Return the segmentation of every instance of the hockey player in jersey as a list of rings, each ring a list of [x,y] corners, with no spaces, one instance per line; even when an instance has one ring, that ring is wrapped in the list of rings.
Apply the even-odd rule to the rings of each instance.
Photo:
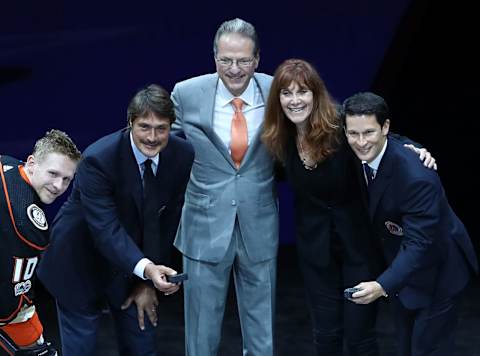
[[[0,174],[1,178],[0,201],[0,354],[43,355],[54,355],[55,351],[42,338],[43,327],[36,312],[33,300],[33,284],[40,255],[49,245],[48,224],[42,206],[54,202],[68,187],[74,176],[81,154],[73,142],[63,131],[52,130],[36,142],[33,152],[25,162],[0,154]]]

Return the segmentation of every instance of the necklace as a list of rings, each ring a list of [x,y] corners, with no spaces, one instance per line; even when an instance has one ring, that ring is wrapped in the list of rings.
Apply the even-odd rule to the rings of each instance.
[[[302,164],[305,169],[310,171],[316,168],[317,166],[317,162],[314,162],[309,156],[309,151],[305,150],[304,149],[300,138],[297,135],[297,147],[299,156],[301,160]]]

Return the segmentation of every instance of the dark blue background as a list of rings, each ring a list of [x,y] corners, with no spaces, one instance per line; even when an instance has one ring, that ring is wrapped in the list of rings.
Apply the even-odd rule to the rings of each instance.
[[[472,53],[475,44],[473,11],[468,8],[426,0],[364,0],[312,1],[298,0],[268,2],[260,1],[123,1],[69,1],[51,0],[47,2],[31,1],[4,1],[0,8],[0,153],[25,158],[32,148],[34,141],[49,128],[66,130],[82,150],[97,138],[126,125],[126,106],[134,93],[146,84],[157,83],[170,90],[177,81],[215,70],[212,51],[212,41],[219,24],[229,18],[240,17],[254,24],[260,36],[261,48],[259,71],[270,73],[286,58],[299,57],[314,63],[334,97],[339,101],[359,90],[373,90],[386,98],[392,108],[393,130],[405,134],[428,147],[438,159],[439,171],[452,204],[471,232],[473,240],[478,231],[476,213],[470,206],[479,180],[474,179],[476,133],[471,129],[479,96],[474,74],[478,62]],[[281,190],[282,242],[293,242],[291,195],[284,183],[280,183]],[[462,166],[460,175],[452,173]],[[54,204],[51,214],[59,207]]]

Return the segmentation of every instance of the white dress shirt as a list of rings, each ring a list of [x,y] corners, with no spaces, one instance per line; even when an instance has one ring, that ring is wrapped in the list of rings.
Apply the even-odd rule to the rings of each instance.
[[[388,137],[385,141],[384,145],[380,153],[376,156],[374,160],[373,160],[369,163],[365,161],[362,161],[362,165],[364,163],[368,163],[368,165],[372,170],[372,178],[375,179],[379,166],[387,147],[388,139]]]
[[[224,85],[223,81],[219,78],[215,99],[213,126],[214,131],[220,138],[230,152],[231,130],[231,124],[234,112],[231,102],[235,98]],[[246,89],[239,97],[244,103],[242,111],[246,119],[248,132],[248,144],[250,145],[251,141],[257,132],[263,121],[265,106],[261,93],[254,79],[252,77]]]

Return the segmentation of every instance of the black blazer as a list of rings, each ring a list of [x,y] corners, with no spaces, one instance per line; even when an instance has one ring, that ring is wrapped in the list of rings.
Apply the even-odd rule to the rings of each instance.
[[[129,137],[130,129],[123,129],[100,139],[86,149],[78,169],[71,194],[54,219],[51,235],[51,244],[41,261],[38,272],[38,276],[50,293],[62,304],[71,308],[85,307],[96,300],[109,286],[109,282],[115,277],[123,274],[125,281],[123,294],[128,293],[129,286],[135,278],[132,273],[137,262],[146,255],[157,263],[168,264],[174,237],[177,229],[180,213],[194,155],[192,146],[183,139],[170,135],[169,143],[161,153],[161,160],[157,175],[157,181],[160,186],[158,199],[160,227],[157,246],[150,251],[142,251],[142,183],[140,173],[132,151]]]
[[[464,226],[450,207],[438,175],[435,171],[425,168],[416,154],[404,148],[402,144],[395,139],[389,138],[387,147],[374,180],[369,189],[369,211],[376,234],[383,248],[385,258],[389,266],[377,279],[389,295],[397,294],[404,306],[408,308],[417,308],[426,306],[435,300],[439,300],[456,295],[466,284],[470,276],[469,269],[478,270],[477,260],[468,234]],[[359,181],[364,184],[363,172],[359,169]]]
[[[336,244],[342,248],[346,263],[351,265],[360,264],[370,265],[371,277],[373,278],[377,269],[378,250],[372,248],[372,237],[368,214],[363,203],[360,186],[356,174],[356,158],[347,143],[343,135],[341,135],[338,150],[312,170],[306,170],[301,163],[293,139],[289,142],[285,164],[286,176],[294,191],[295,223],[299,257],[307,263],[322,268],[326,267],[332,258],[331,251],[331,245]],[[350,281],[348,276],[344,276],[344,283],[355,283],[354,275]]]

